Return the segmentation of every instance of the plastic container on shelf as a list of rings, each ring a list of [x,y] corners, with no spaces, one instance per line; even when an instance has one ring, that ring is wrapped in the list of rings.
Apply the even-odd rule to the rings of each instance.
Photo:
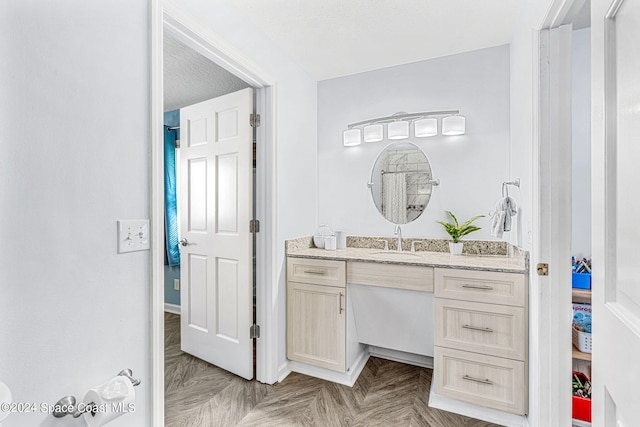
[[[592,353],[592,334],[590,333],[580,331],[573,327],[572,330],[572,341],[576,348],[580,351],[586,353]]]
[[[574,395],[572,397],[572,418],[575,419],[584,421],[591,422],[591,398]],[[578,377],[583,384],[590,381],[588,377],[582,372],[574,371],[573,373],[574,377]]]
[[[575,271],[572,275],[572,288],[581,289],[591,289],[591,273],[575,273]]]

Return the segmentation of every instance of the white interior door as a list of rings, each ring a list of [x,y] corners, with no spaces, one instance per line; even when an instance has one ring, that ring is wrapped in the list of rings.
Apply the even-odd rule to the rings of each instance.
[[[633,0],[594,0],[592,4],[592,35],[593,169],[593,257],[594,261],[593,290],[593,426],[638,426],[638,411],[640,399],[637,389],[640,373],[640,279],[637,244],[640,240],[640,199],[638,191],[640,156],[640,52],[637,45],[640,40],[640,2]]]
[[[252,236],[249,227],[252,216],[252,130],[249,119],[253,109],[253,93],[251,88],[182,108],[180,112],[181,146],[180,151],[180,191],[179,195],[181,254],[181,346],[184,351],[247,379],[253,378],[253,355],[250,328],[253,322],[252,259]]]

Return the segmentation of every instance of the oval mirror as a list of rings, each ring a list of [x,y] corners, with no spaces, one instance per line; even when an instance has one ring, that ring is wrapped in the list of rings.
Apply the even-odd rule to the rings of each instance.
[[[411,142],[399,142],[388,145],[379,155],[373,167],[370,183],[371,192],[374,203],[380,213],[389,221],[395,224],[405,224],[413,221],[419,217],[426,207],[430,199],[432,191],[432,173],[431,166],[426,156],[420,148]]]

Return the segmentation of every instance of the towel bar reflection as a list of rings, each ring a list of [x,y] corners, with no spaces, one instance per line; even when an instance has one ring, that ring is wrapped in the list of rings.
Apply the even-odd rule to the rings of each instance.
[[[427,184],[430,184],[435,186],[439,186],[441,181],[437,178],[427,179]],[[375,184],[371,181],[367,182],[367,188],[372,188]],[[404,173],[408,173],[406,172],[384,172],[383,170],[382,174],[387,174]],[[429,173],[427,172],[407,172],[410,173],[416,173],[420,174]]]

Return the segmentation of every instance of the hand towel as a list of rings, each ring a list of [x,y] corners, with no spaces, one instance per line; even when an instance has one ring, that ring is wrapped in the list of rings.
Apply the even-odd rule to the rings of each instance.
[[[517,213],[517,207],[515,202],[511,197],[507,196],[498,200],[493,215],[492,213],[491,230],[491,235],[500,238],[502,238],[504,231],[511,231],[511,217]]]

